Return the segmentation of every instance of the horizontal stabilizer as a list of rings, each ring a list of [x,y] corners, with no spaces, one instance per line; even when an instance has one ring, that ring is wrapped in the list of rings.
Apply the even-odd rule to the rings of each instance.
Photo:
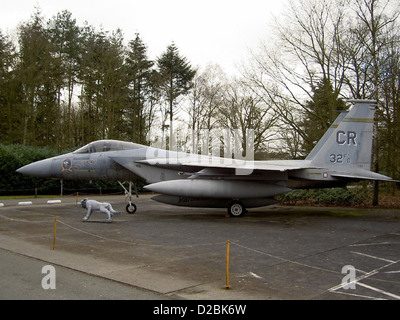
[[[384,175],[379,174],[371,171],[363,170],[361,171],[340,173],[336,172],[331,174],[332,177],[343,178],[358,180],[374,180],[378,181],[395,182],[400,182]]]

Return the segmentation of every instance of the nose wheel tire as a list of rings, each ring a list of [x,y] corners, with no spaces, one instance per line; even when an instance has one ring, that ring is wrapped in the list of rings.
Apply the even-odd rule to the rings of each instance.
[[[127,204],[126,209],[127,213],[130,214],[134,214],[136,212],[137,208],[135,204],[131,203],[132,204]]]
[[[230,217],[242,217],[247,211],[243,203],[239,201],[234,201],[230,203],[228,207],[228,213]]]

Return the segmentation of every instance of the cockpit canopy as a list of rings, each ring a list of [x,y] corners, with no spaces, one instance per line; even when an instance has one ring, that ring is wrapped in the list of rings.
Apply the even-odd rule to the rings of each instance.
[[[91,153],[112,151],[127,150],[144,148],[145,146],[138,144],[133,143],[131,142],[127,142],[115,140],[99,140],[90,143],[80,148],[72,153],[79,154]]]

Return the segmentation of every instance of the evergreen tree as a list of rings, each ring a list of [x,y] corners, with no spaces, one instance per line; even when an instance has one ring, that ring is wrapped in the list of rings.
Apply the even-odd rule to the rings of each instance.
[[[307,102],[302,123],[301,126],[305,136],[303,143],[303,150],[305,154],[308,154],[326,131],[334,121],[340,112],[346,109],[345,102],[341,99],[338,98],[338,92],[335,92],[332,85],[328,79],[322,79],[313,92],[313,100]]]
[[[146,129],[146,117],[148,116],[145,111],[146,103],[150,103],[152,86],[153,72],[153,68],[154,62],[148,59],[147,54],[147,48],[137,33],[135,40],[130,41],[129,43],[126,61],[127,72],[129,84],[129,108],[127,109],[128,121],[128,127],[131,131],[127,133],[130,140],[140,143],[145,143],[147,130]]]
[[[167,102],[169,109],[168,111],[170,123],[170,137],[173,137],[173,109],[177,102],[177,98],[188,93],[192,85],[192,81],[196,73],[196,70],[192,68],[190,64],[185,57],[180,56],[179,51],[174,43],[167,47],[166,52],[162,54],[160,58],[158,58],[157,63],[160,75],[160,88],[164,97]],[[175,144],[174,141],[170,141],[170,147],[175,148]]]
[[[13,143],[18,141],[18,137],[19,117],[16,108],[17,101],[16,98],[16,90],[14,90],[15,84],[13,69],[15,62],[16,55],[15,52],[14,47],[7,37],[4,36],[0,30],[0,120],[0,140],[4,143]]]
[[[82,64],[80,75],[82,86],[81,102],[83,119],[82,120],[82,143],[86,143],[93,140],[100,139],[124,139],[123,130],[125,124],[123,115],[127,102],[127,78],[124,63],[124,56],[122,32],[119,29],[110,36],[104,31],[97,32],[89,26],[84,29],[84,53],[82,59]]]
[[[61,60],[61,72],[62,76],[57,85],[57,103],[60,115],[63,112],[63,123],[59,123],[58,131],[59,143],[57,143],[58,148],[70,147],[74,145],[72,138],[72,100],[75,88],[78,83],[78,75],[80,66],[82,42],[81,40],[80,29],[77,25],[75,19],[72,19],[72,14],[67,11],[63,11],[57,14],[53,19],[48,22],[47,29],[51,42],[56,48],[57,55]],[[67,99],[64,98],[64,106],[61,104],[63,92],[66,92]],[[65,141],[61,141],[63,136]],[[60,116],[59,121],[62,121]]]
[[[51,42],[43,26],[43,19],[38,9],[30,21],[20,27],[19,40],[19,62],[16,68],[16,75],[19,79],[21,85],[22,95],[22,105],[23,109],[20,115],[23,120],[21,137],[21,141],[23,145],[44,146],[48,145],[52,146],[56,145],[57,129],[58,119],[60,115],[57,106],[57,91],[61,75],[61,59],[55,55],[56,48]]]

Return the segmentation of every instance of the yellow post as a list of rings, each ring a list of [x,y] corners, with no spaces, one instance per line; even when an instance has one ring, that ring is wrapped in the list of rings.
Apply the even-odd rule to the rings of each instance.
[[[77,199],[76,203],[79,203],[79,192],[77,192]]]
[[[54,221],[54,225],[53,240],[53,246],[52,250],[55,250],[55,246],[56,234],[56,230],[57,220],[55,217]]]
[[[230,255],[230,242],[231,241],[227,240],[226,258],[226,289],[230,289],[229,278],[229,273]]]

